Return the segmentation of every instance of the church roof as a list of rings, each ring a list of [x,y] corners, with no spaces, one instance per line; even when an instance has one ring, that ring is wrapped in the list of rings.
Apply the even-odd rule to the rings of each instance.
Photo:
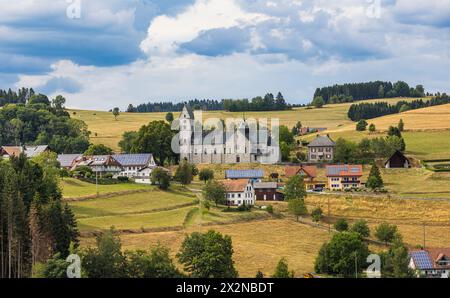
[[[194,119],[195,118],[194,115],[193,110],[189,104],[185,104],[185,106],[184,106],[186,109],[190,118],[190,119]]]

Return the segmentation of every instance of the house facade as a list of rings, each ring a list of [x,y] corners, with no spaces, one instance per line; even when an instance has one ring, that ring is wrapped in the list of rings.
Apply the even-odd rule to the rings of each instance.
[[[334,150],[336,145],[334,141],[328,136],[319,136],[318,134],[317,138],[312,141],[307,145],[308,149],[308,161],[313,163],[324,162],[328,162],[333,161],[334,157]]]
[[[243,121],[235,126],[237,127],[224,128],[224,131],[216,130],[206,131],[202,130],[202,124],[196,121],[193,111],[188,105],[185,105],[180,115],[179,120],[180,131],[179,135],[180,155],[180,159],[185,159],[189,162],[195,164],[227,164],[252,163],[273,164],[281,161],[281,156],[279,146],[269,135],[264,139],[257,133],[255,139],[251,136],[248,123]]]
[[[312,190],[318,187],[325,187],[324,183],[321,183],[315,180],[317,176],[317,167],[315,166],[311,166],[301,165],[299,166],[287,166],[285,169],[285,176],[286,178],[290,178],[296,175],[298,175],[304,178],[304,182],[306,190]]]
[[[326,165],[326,174],[328,181],[328,188],[333,191],[350,189],[354,188],[358,188],[362,186],[361,179],[363,173],[363,169],[362,165]]]
[[[278,186],[277,182],[257,182],[253,184],[254,189],[255,197],[256,200],[265,201],[280,201],[284,200],[284,197],[282,193],[278,192]]]
[[[226,198],[228,206],[239,206],[243,205],[252,206],[255,204],[255,193],[254,188],[250,180],[246,179],[241,179],[239,180],[227,180],[222,182],[225,187],[226,191]]]
[[[417,277],[434,278],[450,278],[450,248],[429,248],[431,249],[417,250],[413,250],[409,252],[410,262],[408,266],[416,272]]]
[[[102,177],[107,174],[112,174],[113,177],[118,175],[123,169],[122,165],[110,155],[98,155],[96,156],[86,157],[82,160],[77,163],[74,167],[75,170],[77,167],[86,166],[92,169],[93,172],[101,178]]]

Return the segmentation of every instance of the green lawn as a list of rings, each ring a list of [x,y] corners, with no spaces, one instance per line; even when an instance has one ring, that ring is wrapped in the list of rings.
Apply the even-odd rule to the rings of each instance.
[[[68,198],[74,198],[88,196],[96,194],[96,185],[71,178],[65,178],[62,180],[60,180],[60,185],[62,189],[63,193],[63,197]],[[146,189],[151,190],[153,186],[131,183],[120,183],[122,184],[104,185],[98,185],[99,194],[105,194],[117,192],[126,191]]]
[[[75,202],[71,202],[70,204],[77,217],[81,218],[130,214],[147,213],[156,210],[166,208],[174,208],[177,206],[195,202],[196,198],[194,195],[183,192],[177,191],[164,192],[155,188],[153,191],[148,192],[117,196],[109,198],[102,198]]]

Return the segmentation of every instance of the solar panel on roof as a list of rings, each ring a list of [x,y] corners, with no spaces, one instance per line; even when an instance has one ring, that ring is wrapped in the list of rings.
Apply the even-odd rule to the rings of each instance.
[[[226,173],[226,177],[230,179],[249,178],[263,178],[264,176],[264,172],[261,170],[227,170]]]
[[[413,258],[415,264],[418,269],[429,269],[433,268],[433,265],[429,256],[428,252],[424,251],[416,251],[411,253],[411,257]]]

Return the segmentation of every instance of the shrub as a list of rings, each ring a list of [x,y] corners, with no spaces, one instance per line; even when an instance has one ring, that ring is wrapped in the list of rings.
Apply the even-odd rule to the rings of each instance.
[[[348,222],[344,219],[338,219],[334,225],[334,227],[337,231],[341,232],[348,231]]]
[[[129,180],[130,179],[126,176],[118,176],[118,181],[123,182],[128,182]]]

